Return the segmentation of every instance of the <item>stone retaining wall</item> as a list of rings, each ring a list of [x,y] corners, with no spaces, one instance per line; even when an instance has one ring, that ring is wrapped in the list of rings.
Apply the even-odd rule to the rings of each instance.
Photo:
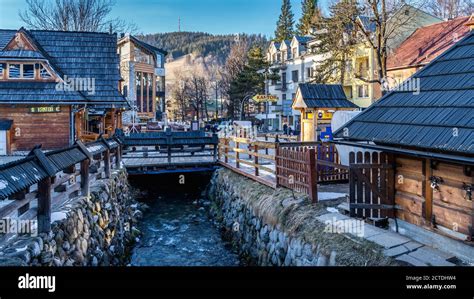
[[[80,198],[73,202],[70,208],[63,212],[56,212],[51,215],[53,219],[64,213],[64,218],[52,223],[52,231],[48,234],[41,234],[35,237],[27,236],[18,237],[10,244],[2,250],[3,254],[0,258],[0,265],[7,265],[82,266],[95,266],[126,265],[128,261],[128,250],[140,232],[134,227],[140,217],[141,219],[143,205],[136,203],[131,196],[127,180],[127,174],[125,170],[114,171],[111,178],[98,181],[91,186],[91,198]]]
[[[207,191],[207,195],[211,202],[211,214],[221,224],[224,231],[224,235],[232,241],[234,247],[243,259],[247,259],[247,264],[265,266],[330,266],[343,265],[347,266],[394,265],[393,260],[383,255],[381,247],[371,242],[345,234],[329,233],[325,231],[325,225],[315,218],[327,212],[327,207],[336,207],[342,200],[312,204],[306,196],[294,193],[286,189],[273,189],[246,178],[226,169],[221,169],[215,172]]]

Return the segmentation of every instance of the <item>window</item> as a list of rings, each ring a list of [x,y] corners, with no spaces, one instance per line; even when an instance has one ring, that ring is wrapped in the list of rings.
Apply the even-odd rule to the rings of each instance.
[[[4,74],[4,71],[6,67],[6,64],[4,63],[0,63],[0,78],[3,78]]]
[[[307,78],[309,79],[313,77],[313,69],[310,67],[309,67],[306,69],[307,73]]]
[[[297,48],[293,48],[292,51],[292,55],[293,59],[297,57]]]
[[[283,74],[282,72],[281,78],[282,86],[282,90],[286,90],[286,82],[287,84],[286,76],[286,72],[284,72]]]
[[[368,85],[359,85],[357,86],[358,92],[358,97],[361,98],[367,98],[369,96],[368,93]]]
[[[20,78],[21,78],[20,67],[22,66],[19,64],[9,64],[9,78],[15,78],[13,79]]]
[[[299,81],[299,77],[298,70],[294,70],[296,71],[292,71],[292,81],[296,83],[297,82]]]
[[[282,101],[284,101],[288,98],[286,98],[286,94],[282,94]]]
[[[45,67],[41,64],[40,65],[40,77],[43,79],[48,79],[52,78],[52,76]]]
[[[34,66],[33,64],[23,64],[22,67],[23,67],[22,78],[29,79],[34,79],[35,75]]]

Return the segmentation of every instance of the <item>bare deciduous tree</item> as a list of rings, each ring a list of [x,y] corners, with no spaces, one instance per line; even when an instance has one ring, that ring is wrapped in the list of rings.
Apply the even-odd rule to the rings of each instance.
[[[452,19],[461,16],[466,16],[470,15],[474,13],[474,1],[470,0],[430,0],[428,3],[427,8],[429,12],[438,17],[444,19]]]
[[[21,20],[31,29],[74,31],[103,32],[109,31],[116,32],[127,32],[136,33],[137,29],[136,25],[132,24],[128,24],[124,21],[118,18],[112,19],[109,16],[115,3],[115,0],[26,0],[27,4],[27,9],[19,13]]]

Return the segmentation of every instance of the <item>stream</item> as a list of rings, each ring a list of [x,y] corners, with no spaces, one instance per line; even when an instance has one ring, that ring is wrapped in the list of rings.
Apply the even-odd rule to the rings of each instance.
[[[206,205],[210,203],[201,198],[201,194],[210,180],[211,173],[185,174],[185,184],[178,183],[182,178],[175,174],[138,176],[133,176],[129,178],[132,186],[140,191],[139,201],[144,202],[150,206],[150,210],[146,212],[138,227],[143,235],[132,251],[131,266],[240,266],[239,256],[232,252],[230,244],[222,240],[219,229],[208,216]]]

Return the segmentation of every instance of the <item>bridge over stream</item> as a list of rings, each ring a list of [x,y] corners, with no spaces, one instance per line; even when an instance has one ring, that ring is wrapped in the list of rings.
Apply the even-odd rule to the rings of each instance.
[[[121,131],[117,132],[117,136],[122,143],[123,147],[123,162],[129,174],[157,174],[182,172],[196,172],[212,170],[216,167],[218,160],[217,156],[219,140],[216,134],[210,134],[203,131],[173,132],[169,129],[162,132],[155,132],[133,133],[125,134]]]

